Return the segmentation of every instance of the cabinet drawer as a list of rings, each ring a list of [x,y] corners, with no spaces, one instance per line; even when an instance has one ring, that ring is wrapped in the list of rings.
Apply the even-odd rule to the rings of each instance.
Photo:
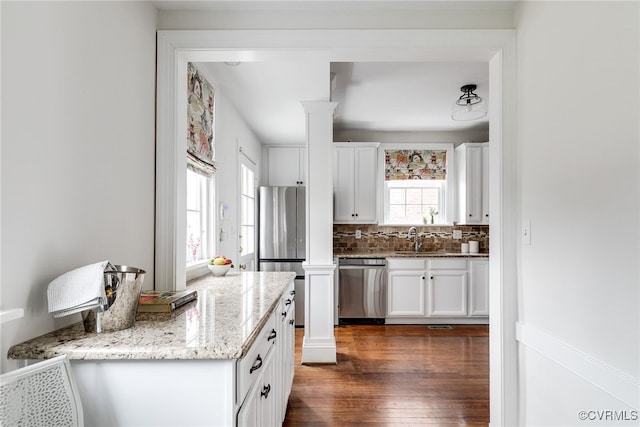
[[[246,355],[238,361],[238,365],[237,376],[238,380],[237,393],[237,399],[238,403],[242,403],[248,392],[262,371],[268,354],[274,347],[276,340],[276,324],[275,315],[278,313],[274,313],[270,317]]]
[[[414,269],[425,270],[425,259],[409,258],[388,258],[387,261],[387,269]]]
[[[467,270],[467,259],[447,258],[434,258],[428,260],[428,269],[431,270],[436,269],[459,270]]]

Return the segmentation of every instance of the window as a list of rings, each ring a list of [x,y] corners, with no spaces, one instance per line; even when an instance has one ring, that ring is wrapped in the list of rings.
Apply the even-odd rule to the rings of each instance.
[[[252,256],[255,252],[255,209],[256,205],[255,174],[251,167],[245,162],[240,162],[240,208],[241,212],[240,227],[240,255],[244,258],[244,262],[248,262],[246,257]]]
[[[194,172],[191,168],[187,168],[187,189],[186,196],[187,208],[187,255],[186,260],[187,266],[196,264],[213,256],[214,247],[213,233],[212,235],[213,225],[213,177],[207,177],[198,173]]]
[[[382,165],[384,173],[383,190],[383,223],[391,225],[450,224],[453,211],[453,197],[450,193],[452,187],[451,178],[454,174],[450,169],[448,160],[452,159],[453,144],[414,144],[407,146],[403,145],[387,144],[383,146],[384,154],[382,161]]]
[[[402,224],[412,224],[431,223],[431,213],[433,213],[433,223],[438,224],[444,222],[443,218],[446,218],[446,205],[444,202],[446,191],[446,185],[444,181],[421,180],[402,180],[400,181],[385,181],[385,223]]]

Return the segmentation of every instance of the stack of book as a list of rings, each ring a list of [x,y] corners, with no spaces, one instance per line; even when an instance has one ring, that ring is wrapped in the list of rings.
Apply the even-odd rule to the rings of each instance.
[[[186,307],[191,305],[190,303],[197,299],[197,291],[193,290],[187,290],[183,291],[142,291],[139,297],[137,313],[137,320],[142,320],[140,315],[149,314],[154,314],[175,315],[179,312],[183,312]]]

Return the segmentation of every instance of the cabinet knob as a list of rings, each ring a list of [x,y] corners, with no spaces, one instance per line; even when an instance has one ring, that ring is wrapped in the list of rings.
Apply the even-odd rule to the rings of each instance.
[[[472,217],[472,214],[467,215],[470,217]]]
[[[430,276],[430,280],[433,280],[435,278],[432,276]]]

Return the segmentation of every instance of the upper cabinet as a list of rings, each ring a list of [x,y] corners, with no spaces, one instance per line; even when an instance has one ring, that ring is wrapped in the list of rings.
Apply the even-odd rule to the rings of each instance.
[[[334,143],[333,183],[334,193],[334,223],[377,223],[377,217],[377,155],[379,143]]]
[[[456,147],[456,161],[458,196],[458,223],[463,224],[489,224],[489,147],[488,143],[465,143]]]
[[[265,149],[267,168],[264,178],[269,186],[298,186],[305,185],[306,173],[304,158],[305,152],[305,147],[299,146],[267,146]]]

